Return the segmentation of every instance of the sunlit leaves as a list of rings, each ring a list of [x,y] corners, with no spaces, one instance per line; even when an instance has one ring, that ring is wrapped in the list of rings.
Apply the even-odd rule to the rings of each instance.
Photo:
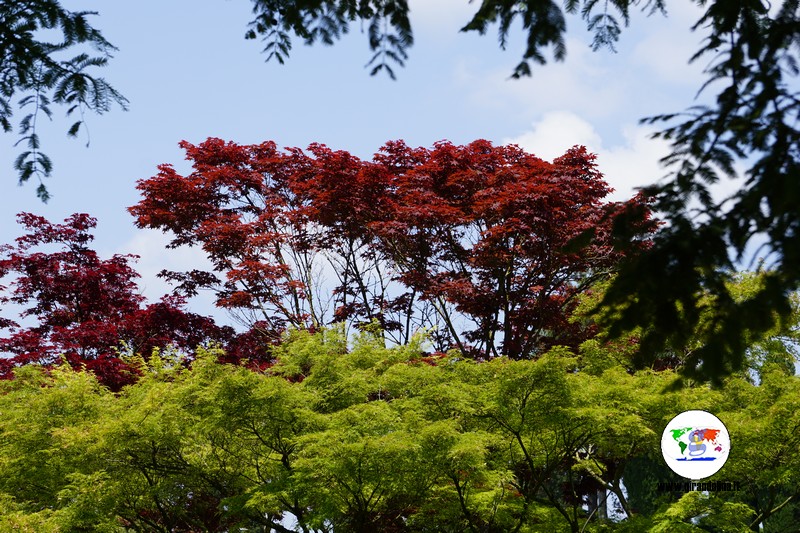
[[[335,321],[362,329],[376,321],[387,338],[403,344],[420,328],[437,328],[435,349],[442,351],[455,347],[474,357],[534,357],[555,343],[577,344],[592,333],[566,321],[578,293],[609,272],[624,253],[635,253],[651,228],[645,206],[637,199],[625,204],[605,204],[602,198],[610,191],[594,165],[594,156],[577,146],[550,164],[514,146],[496,147],[483,140],[459,147],[442,141],[431,149],[411,148],[401,141],[388,142],[370,162],[316,143],[309,146],[308,154],[296,148],[280,153],[273,142],[245,146],[212,138],[199,145],[182,143],[194,165],[193,173],[182,177],[166,164],[155,177],[138,182],[144,198],[130,209],[139,226],[172,231],[172,245],[197,244],[207,253],[216,273],[165,273],[187,296],[206,286],[216,291],[218,306],[242,310],[279,332],[285,325],[316,328]],[[610,214],[639,205],[640,218],[625,226],[627,236],[612,235]],[[332,273],[334,279],[323,280],[323,273]]]
[[[330,529],[396,531],[528,530],[569,531],[696,531],[699,526],[738,530],[776,523],[797,482],[798,377],[768,370],[758,386],[741,377],[729,378],[719,391],[697,383],[677,392],[664,392],[677,377],[674,371],[630,373],[614,365],[595,375],[584,373],[581,360],[562,348],[536,361],[495,360],[483,364],[448,356],[429,360],[413,346],[386,348],[376,334],[366,333],[348,343],[339,331],[327,330],[319,333],[295,332],[279,347],[279,363],[265,374],[219,363],[219,352],[199,349],[190,368],[158,355],[142,365],[142,379],[113,395],[90,376],[63,366],[46,374],[32,366],[17,370],[17,380],[0,382],[0,525],[19,524],[41,531],[82,527],[97,531],[115,531],[112,526],[145,529],[261,531],[291,521],[301,530],[320,532]],[[726,423],[734,444],[723,475],[743,485],[739,492],[658,496],[646,491],[662,480],[659,469],[644,470],[644,481],[633,482],[643,463],[660,460],[659,437],[670,417],[688,408],[712,409]],[[615,518],[601,518],[593,501],[598,492],[613,493],[621,503]],[[321,401],[325,391],[352,391]]]

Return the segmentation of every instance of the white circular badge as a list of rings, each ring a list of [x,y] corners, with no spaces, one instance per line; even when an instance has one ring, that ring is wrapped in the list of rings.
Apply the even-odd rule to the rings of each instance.
[[[697,480],[707,478],[719,471],[727,460],[730,449],[730,438],[726,427],[717,417],[705,411],[691,410],[679,414],[668,423],[662,435],[661,448],[665,463],[677,474],[688,479]]]

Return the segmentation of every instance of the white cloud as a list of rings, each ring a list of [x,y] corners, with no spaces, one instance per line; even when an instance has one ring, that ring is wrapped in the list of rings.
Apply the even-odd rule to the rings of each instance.
[[[513,137],[503,139],[502,144],[513,143],[546,160],[550,160],[563,154],[566,150],[575,145],[585,145],[590,152],[597,154],[596,165],[614,191],[607,199],[614,200],[625,200],[635,194],[635,188],[653,184],[666,176],[669,170],[658,162],[672,150],[665,140],[651,138],[654,128],[630,124],[623,125],[618,135],[622,142],[614,144],[607,143],[590,122],[574,113],[567,111],[555,111],[544,114],[541,119],[533,123],[531,129]],[[740,178],[736,179],[723,178],[710,187],[713,197],[719,201],[735,193],[742,185],[745,166],[741,161],[735,166]]]
[[[139,283],[140,288],[148,300],[155,301],[166,293],[171,292],[171,286],[156,275],[163,269],[179,271],[195,269],[202,269],[210,266],[202,252],[199,248],[184,247],[168,251],[166,247],[170,240],[168,235],[156,230],[143,229],[138,231],[130,241],[121,247],[122,249],[116,253],[134,254],[141,257],[134,267],[141,276]]]
[[[527,151],[545,159],[550,160],[561,155],[569,148],[575,145],[585,145],[590,152],[597,154],[597,165],[614,191],[608,199],[621,200],[629,198],[634,194],[635,187],[647,185],[662,177],[666,172],[659,164],[659,159],[669,153],[668,145],[663,141],[649,139],[651,131],[645,127],[629,125],[623,127],[621,133],[623,144],[606,146],[601,137],[591,123],[572,112],[564,111],[548,112],[538,121],[533,124],[531,129],[515,137],[504,139],[503,143],[517,144]]]
[[[653,184],[666,175],[667,171],[658,161],[670,153],[670,148],[668,143],[662,140],[650,139],[653,129],[641,126],[627,125],[622,128],[623,144],[612,146],[607,149],[598,150],[598,166],[608,182],[615,190],[611,197],[616,200],[626,199],[635,194],[635,188]]]
[[[584,145],[592,151],[596,151],[602,147],[600,137],[591,124],[572,112],[564,111],[553,111],[545,114],[540,121],[535,122],[531,129],[514,138],[504,139],[503,143],[516,143],[526,150],[544,159],[550,160],[561,155],[569,148],[575,145]]]

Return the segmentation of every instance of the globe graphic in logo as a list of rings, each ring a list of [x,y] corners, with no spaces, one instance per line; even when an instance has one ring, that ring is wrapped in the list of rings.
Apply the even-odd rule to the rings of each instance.
[[[709,477],[719,471],[727,460],[730,449],[730,436],[724,424],[715,416],[705,411],[691,410],[679,414],[668,423],[662,435],[661,448],[665,462],[677,474],[688,479],[697,480]]]

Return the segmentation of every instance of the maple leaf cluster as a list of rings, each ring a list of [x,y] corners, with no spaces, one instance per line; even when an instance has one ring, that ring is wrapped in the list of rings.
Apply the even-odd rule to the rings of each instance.
[[[401,141],[388,142],[370,162],[320,144],[311,144],[306,152],[295,147],[281,152],[273,141],[248,146],[211,138],[198,145],[182,142],[194,171],[183,177],[170,165],[160,165],[158,174],[137,184],[144,198],[130,209],[139,228],[156,228],[173,234],[170,246],[201,245],[213,265],[213,272],[161,272],[162,276],[176,282],[178,294],[191,296],[201,288],[216,290],[218,306],[247,313],[265,329],[280,333],[285,327],[315,328],[338,321],[361,328],[376,323],[390,340],[403,344],[419,328],[428,328],[438,351],[456,348],[475,357],[533,358],[555,344],[575,345],[593,334],[592,328],[570,319],[578,295],[599,279],[609,276],[621,258],[644,247],[654,225],[640,196],[622,204],[602,201],[610,190],[585,147],[575,147],[550,163],[513,146],[495,146],[482,139],[461,147],[442,141],[431,149],[410,147]],[[620,213],[631,213],[624,228],[613,227]]]
[[[16,275],[9,288],[1,287],[0,303],[22,306],[21,318],[36,318],[36,325],[24,328],[10,319],[0,319],[0,328],[9,330],[8,336],[0,338],[0,352],[7,356],[0,360],[0,377],[10,377],[15,367],[27,364],[51,365],[64,359],[75,368],[83,367],[96,374],[102,383],[114,390],[134,381],[139,371],[132,355],[148,356],[157,348],[168,346],[188,352],[208,343],[219,343],[229,347],[229,358],[235,359],[245,352],[251,357],[260,352],[246,347],[252,344],[247,335],[236,335],[231,327],[218,327],[212,319],[186,311],[184,299],[178,296],[166,296],[156,303],[146,303],[136,284],[139,274],[128,264],[137,257],[133,255],[115,255],[109,259],[102,259],[87,246],[93,238],[90,230],[96,226],[96,219],[86,214],[73,214],[61,224],[53,224],[42,217],[22,212],[17,220],[28,232],[12,245],[0,246],[0,278]],[[55,246],[57,251],[36,251]]]

